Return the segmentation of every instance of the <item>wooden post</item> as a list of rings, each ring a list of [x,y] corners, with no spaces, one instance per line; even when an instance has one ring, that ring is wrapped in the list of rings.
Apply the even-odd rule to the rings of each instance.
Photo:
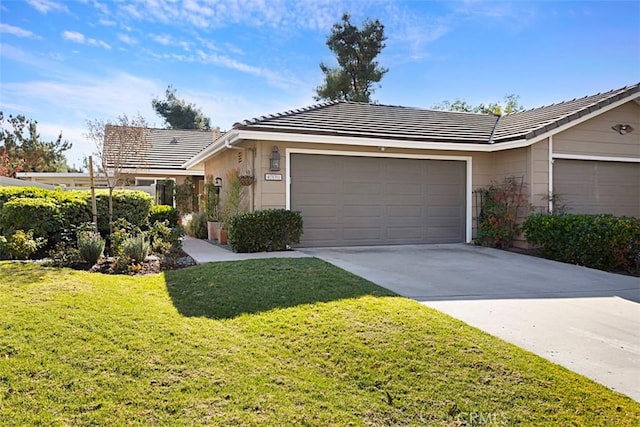
[[[89,164],[90,184],[92,204],[92,213],[94,226],[96,234],[98,232],[97,213],[97,206],[95,192],[94,174],[92,156],[89,156]]]

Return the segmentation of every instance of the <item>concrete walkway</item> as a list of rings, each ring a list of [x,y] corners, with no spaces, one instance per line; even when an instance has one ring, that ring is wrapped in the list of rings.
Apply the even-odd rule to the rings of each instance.
[[[574,371],[640,401],[640,279],[493,249],[461,244],[301,249],[306,253],[322,259],[402,295],[407,296]]]
[[[273,258],[294,258],[309,257],[312,256],[298,251],[267,252],[246,254],[235,253],[229,249],[209,242],[205,240],[197,239],[185,235],[183,242],[183,250],[195,260],[198,264],[210,262],[232,261],[236,261],[252,259]]]

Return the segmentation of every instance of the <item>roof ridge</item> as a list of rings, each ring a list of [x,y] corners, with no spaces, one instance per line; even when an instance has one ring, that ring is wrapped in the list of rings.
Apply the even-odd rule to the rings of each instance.
[[[600,98],[596,101],[570,113],[571,114],[581,110],[585,108],[588,108],[598,103],[620,94],[632,88],[640,86],[640,82],[632,85],[627,85],[621,88],[615,89],[605,92],[599,92],[595,94],[588,95],[581,97],[541,106],[528,109],[505,114],[504,116],[511,116],[533,111],[538,110],[545,109],[562,105],[593,97],[597,97],[601,95],[609,95],[603,98]]]
[[[239,122],[234,123],[233,127],[255,124],[261,121],[289,116],[302,113],[304,112],[316,110],[340,103],[346,101],[336,100],[332,100],[324,102],[313,104],[312,105],[270,114],[243,120]]]

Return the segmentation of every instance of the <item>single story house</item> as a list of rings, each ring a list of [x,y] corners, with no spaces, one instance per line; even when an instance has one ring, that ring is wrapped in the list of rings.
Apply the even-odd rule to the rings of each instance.
[[[220,133],[218,129],[207,131],[162,129],[148,128],[146,134],[148,148],[138,156],[126,156],[119,162],[121,176],[124,182],[119,184],[126,187],[136,187],[155,194],[164,194],[161,190],[167,181],[177,184],[182,184],[187,178],[191,178],[198,192],[203,191],[204,169],[202,165],[187,169],[183,167],[183,164],[211,144],[219,137]],[[89,173],[52,173],[22,172],[17,174],[18,178],[25,180],[70,188],[90,188],[90,182]],[[108,125],[105,130],[106,148],[113,147],[116,134],[121,127]],[[108,187],[106,178],[103,173],[94,173],[94,186],[99,187]],[[158,200],[162,203],[172,204],[172,200]],[[95,165],[96,170],[100,165]],[[172,184],[169,189],[173,188]]]
[[[470,242],[474,235],[474,218],[477,213],[472,191],[511,176],[524,178],[529,202],[540,209],[551,208],[550,195],[559,196],[573,213],[609,212],[618,215],[640,216],[640,83],[607,92],[520,112],[498,116],[340,101],[330,102],[240,122],[182,165],[185,169],[204,168],[205,174],[223,178],[230,169],[239,168],[242,175],[254,175],[254,183],[245,188],[250,209],[284,208],[301,211],[304,219],[303,246],[330,246]]]

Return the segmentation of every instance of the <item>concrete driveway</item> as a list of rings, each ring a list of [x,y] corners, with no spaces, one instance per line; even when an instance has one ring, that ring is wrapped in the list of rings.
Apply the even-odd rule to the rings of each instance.
[[[450,245],[428,245],[297,249],[307,254],[315,256],[407,297],[412,298],[552,361],[640,401],[640,279],[477,246],[454,244]]]

